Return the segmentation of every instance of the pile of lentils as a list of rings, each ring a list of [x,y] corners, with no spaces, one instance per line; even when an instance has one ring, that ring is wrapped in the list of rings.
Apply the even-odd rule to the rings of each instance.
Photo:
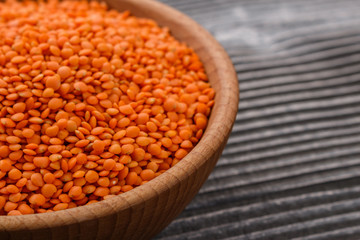
[[[210,86],[201,61],[191,48],[175,39],[166,27],[159,27],[153,20],[131,16],[129,12],[110,11],[104,3],[81,1],[55,1],[39,2],[10,0],[0,4],[0,215],[19,215],[57,211],[97,202],[128,191],[153,179],[175,165],[193,149],[203,135],[214,100],[215,92]]]

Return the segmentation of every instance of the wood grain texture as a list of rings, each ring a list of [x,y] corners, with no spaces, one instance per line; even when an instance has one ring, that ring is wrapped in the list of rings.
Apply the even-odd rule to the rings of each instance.
[[[327,240],[360,239],[360,85],[360,28],[359,1],[355,0],[201,0],[161,0],[187,14],[211,32],[227,51],[231,58],[237,71],[241,91],[239,109],[234,127],[225,149],[215,168],[197,195],[178,218],[174,221],[155,238],[159,240],[198,240],[219,239],[234,240],[305,239]]]
[[[196,194],[214,167],[226,143],[236,116],[238,101],[238,89],[237,78],[231,62],[221,46],[213,39],[209,33],[185,15],[160,3],[150,0],[108,0],[110,7],[119,10],[127,9],[137,16],[152,18],[161,25],[169,27],[176,38],[189,44],[198,54],[203,62],[211,84],[216,90],[215,104],[211,116],[208,127],[198,145],[178,164],[160,176],[146,184],[128,192],[98,203],[57,212],[19,216],[0,216],[0,240],[15,239],[84,239],[149,239],[160,231],[174,219],[185,207]]]

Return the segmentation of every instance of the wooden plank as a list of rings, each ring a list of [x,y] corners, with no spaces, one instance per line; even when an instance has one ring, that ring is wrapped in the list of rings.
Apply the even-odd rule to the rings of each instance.
[[[155,239],[305,239],[357,239],[359,233],[360,189],[358,185],[360,178],[360,59],[359,1],[351,0],[338,1],[334,0],[261,0],[257,1],[243,0],[162,0],[166,3],[188,14],[211,32],[227,50],[232,59],[238,74],[240,89],[240,103],[236,122],[226,148],[214,171],[193,201],[179,217],[158,235]]]

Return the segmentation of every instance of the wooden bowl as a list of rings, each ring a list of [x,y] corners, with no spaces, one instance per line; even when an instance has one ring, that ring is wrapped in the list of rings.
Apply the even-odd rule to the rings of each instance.
[[[211,84],[216,91],[215,103],[208,126],[201,140],[195,148],[182,160],[178,164],[150,182],[118,196],[93,204],[56,212],[18,216],[0,216],[0,239],[42,239],[46,240],[53,239],[149,239],[157,234],[175,218],[195,196],[215,165],[225,145],[235,119],[238,103],[238,84],[236,75],[231,62],[223,49],[209,33],[187,16],[163,4],[150,0],[107,0],[110,7],[121,11],[128,9],[136,16],[151,18],[164,26],[168,26],[175,37],[193,47],[203,62]]]

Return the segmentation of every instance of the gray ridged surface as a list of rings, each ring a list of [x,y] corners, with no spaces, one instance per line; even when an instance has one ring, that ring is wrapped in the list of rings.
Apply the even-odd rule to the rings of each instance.
[[[166,3],[189,15],[212,33],[228,52],[237,70],[241,92],[239,110],[233,132],[220,160],[206,183],[186,210],[155,239],[317,239],[360,239],[360,45],[360,1],[348,0],[205,0],[162,0]]]

